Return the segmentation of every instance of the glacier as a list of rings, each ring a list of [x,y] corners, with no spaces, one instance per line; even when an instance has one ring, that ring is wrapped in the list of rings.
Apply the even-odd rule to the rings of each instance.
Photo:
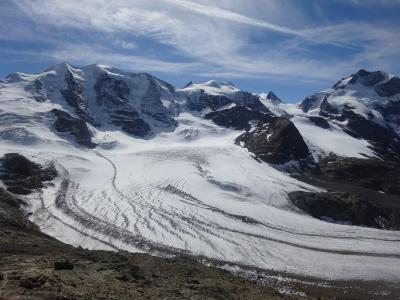
[[[202,117],[211,107],[191,110],[184,106],[204,93],[214,97],[225,97],[233,103],[222,103],[217,109],[227,109],[249,100],[253,106],[268,100],[241,91],[231,83],[220,84],[213,81],[202,84],[191,84],[182,89],[177,89],[147,74],[131,74],[104,66],[73,67],[67,64],[61,64],[35,75],[15,73],[0,83],[0,155],[16,152],[44,165],[53,163],[60,175],[44,189],[27,196],[29,217],[44,232],[66,243],[91,249],[120,250],[165,255],[187,254],[240,266],[271,270],[321,278],[342,279],[400,280],[400,232],[330,223],[310,217],[289,202],[288,193],[295,191],[308,191],[319,192],[324,190],[295,179],[288,173],[253,158],[251,153],[233,142],[244,131],[221,127]],[[376,155],[367,141],[349,136],[331,119],[329,133],[311,123],[300,109],[293,106],[287,112],[297,114],[292,120],[315,154],[334,152],[340,155],[356,157]],[[74,116],[85,115],[95,148],[89,148],[76,142],[71,134],[56,132],[50,112],[54,109],[65,111]],[[149,134],[140,137],[125,131],[113,121],[113,113],[121,107],[132,112],[149,125]],[[122,104],[100,106],[96,101],[96,80],[102,73],[113,79],[111,87]],[[73,77],[81,86],[82,105],[74,107],[67,103],[60,91],[68,87],[65,80],[66,72],[71,72]],[[120,79],[130,90],[125,100],[114,87]],[[279,104],[279,111],[283,111],[287,104]],[[42,83],[36,89],[34,81]],[[338,146],[339,141],[347,146]]]

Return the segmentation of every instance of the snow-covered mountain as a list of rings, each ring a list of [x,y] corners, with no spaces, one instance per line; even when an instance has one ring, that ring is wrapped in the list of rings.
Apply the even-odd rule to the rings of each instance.
[[[400,78],[394,76],[380,71],[370,72],[361,70],[356,73],[339,81],[331,88],[326,91],[318,93],[306,98],[299,106],[307,115],[314,116],[314,122],[320,122],[320,126],[328,128],[330,124],[336,127],[339,126],[346,134],[361,140],[369,141],[368,147],[381,157],[386,157],[394,159],[399,159],[400,147]],[[364,149],[362,153],[365,155],[372,155]]]
[[[173,130],[177,125],[173,118],[176,114],[175,92],[172,86],[147,74],[135,74],[123,72],[106,66],[94,65],[78,68],[64,63],[53,66],[41,73],[34,75],[15,73],[6,77],[2,86],[3,93],[11,92],[20,90],[25,97],[32,98],[39,103],[45,102],[45,105],[34,105],[39,109],[46,106],[63,111],[62,115],[53,110],[56,118],[66,117],[71,118],[77,118],[96,128],[118,128],[132,135],[143,137],[165,130]]]
[[[263,105],[258,96],[238,89],[233,83],[217,82],[213,80],[198,84],[191,82],[182,89],[176,91],[184,95],[188,102],[187,103],[188,108],[194,110],[202,110],[207,109],[210,111],[225,109],[230,109],[236,106],[244,106],[250,109],[267,113],[269,110]]]
[[[351,123],[355,114],[397,135],[398,114],[387,107],[398,108],[397,78],[387,75],[378,82],[371,83],[360,74],[345,80],[301,105],[301,109],[281,101],[274,94],[258,95],[240,90],[231,83],[206,82],[200,84],[190,83],[180,90],[148,74],[135,74],[100,65],[82,67],[60,64],[34,75],[18,73],[7,76],[0,84],[0,155],[17,152],[42,165],[54,164],[58,175],[46,188],[25,196],[31,220],[40,226],[41,230],[66,242],[84,247],[157,253],[187,253],[215,259],[239,266],[253,266],[304,275],[334,278],[400,279],[398,266],[400,261],[399,232],[327,222],[307,215],[292,203],[288,195],[292,192],[321,193],[324,189],[296,179],[276,165],[304,159],[315,162],[331,153],[351,157],[384,156],[374,141],[356,131]],[[272,164],[260,162],[271,157],[275,159]]]

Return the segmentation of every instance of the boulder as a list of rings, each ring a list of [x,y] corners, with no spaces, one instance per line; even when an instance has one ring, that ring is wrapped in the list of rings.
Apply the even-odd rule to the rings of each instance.
[[[20,279],[20,286],[27,289],[33,289],[41,286],[47,281],[46,279],[43,275],[35,274],[31,274],[33,275],[28,275]]]
[[[58,261],[54,262],[54,270],[73,270],[74,266],[70,261],[66,260],[64,261]]]

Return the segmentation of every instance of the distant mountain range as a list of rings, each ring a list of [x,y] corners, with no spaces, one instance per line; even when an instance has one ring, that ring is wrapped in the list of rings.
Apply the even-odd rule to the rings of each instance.
[[[118,249],[156,253],[186,253],[239,265],[278,270],[303,275],[337,278],[399,279],[400,250],[400,171],[400,78],[380,71],[372,72],[361,70],[339,81],[326,91],[316,93],[296,104],[287,104],[272,92],[257,94],[241,90],[232,83],[211,80],[203,83],[188,83],[184,88],[178,88],[149,74],[125,72],[109,66],[93,65],[77,67],[63,62],[37,74],[12,73],[0,82],[0,156],[4,156],[0,165],[3,174],[17,172],[13,166],[26,159],[52,170],[52,176],[44,176],[46,184],[26,187],[27,179],[22,180],[20,175],[1,178],[5,188],[16,194],[24,194],[30,219],[45,232],[67,243],[98,249]],[[350,253],[354,260],[345,266],[334,263]],[[17,153],[25,157],[13,156],[9,153]]]

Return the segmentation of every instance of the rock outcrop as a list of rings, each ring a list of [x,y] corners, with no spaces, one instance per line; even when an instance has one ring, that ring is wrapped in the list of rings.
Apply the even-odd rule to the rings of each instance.
[[[260,123],[261,124],[269,122],[274,118],[269,114],[263,113],[257,110],[253,110],[247,107],[243,106],[235,106],[228,109],[219,110],[211,112],[205,115],[205,119],[211,119],[215,123],[220,126],[231,128],[238,130],[249,130],[251,127],[251,123],[252,121],[256,124]]]
[[[58,132],[71,134],[75,139],[77,143],[83,146],[90,148],[95,148],[96,144],[92,142],[92,134],[86,122],[81,119],[72,116],[68,113],[64,111],[56,109],[53,109],[51,112],[55,117],[54,127]]]
[[[294,192],[289,194],[292,203],[305,212],[316,218],[330,222],[352,225],[365,226],[383,229],[389,229],[396,230],[400,229],[400,206],[395,207],[388,205],[379,205],[373,204],[367,201],[360,196],[348,193],[313,193],[301,192]]]
[[[377,191],[400,196],[400,166],[398,163],[376,159],[364,159],[345,157],[340,157],[332,155],[321,160],[318,164],[320,173],[318,175],[319,177],[329,181],[338,181],[345,182],[371,189]]]
[[[52,165],[44,167],[31,161],[22,155],[15,153],[6,153],[0,160],[0,178],[10,193],[26,195],[37,189],[44,188],[44,182],[52,180],[57,176],[57,172],[54,166]]]
[[[199,98],[193,97],[189,98],[187,105],[189,110],[200,111],[206,108],[210,108],[211,111],[213,111],[221,108],[229,104],[233,103],[233,101],[224,96],[220,95],[212,95],[208,94],[203,91],[201,91],[199,96],[197,97]]]
[[[76,78],[70,70],[67,70],[65,76],[66,87],[60,91],[66,102],[74,109],[76,114],[81,118],[86,121],[94,124],[94,122],[87,112],[87,104],[84,97],[83,92],[84,94],[84,89],[81,81]]]
[[[246,148],[258,158],[269,163],[278,164],[282,164],[296,159],[296,161],[306,159],[310,156],[310,152],[301,135],[292,122],[288,118],[278,117],[280,118],[275,118],[269,123],[264,124],[252,131],[243,134],[238,137],[235,142],[240,145]]]

